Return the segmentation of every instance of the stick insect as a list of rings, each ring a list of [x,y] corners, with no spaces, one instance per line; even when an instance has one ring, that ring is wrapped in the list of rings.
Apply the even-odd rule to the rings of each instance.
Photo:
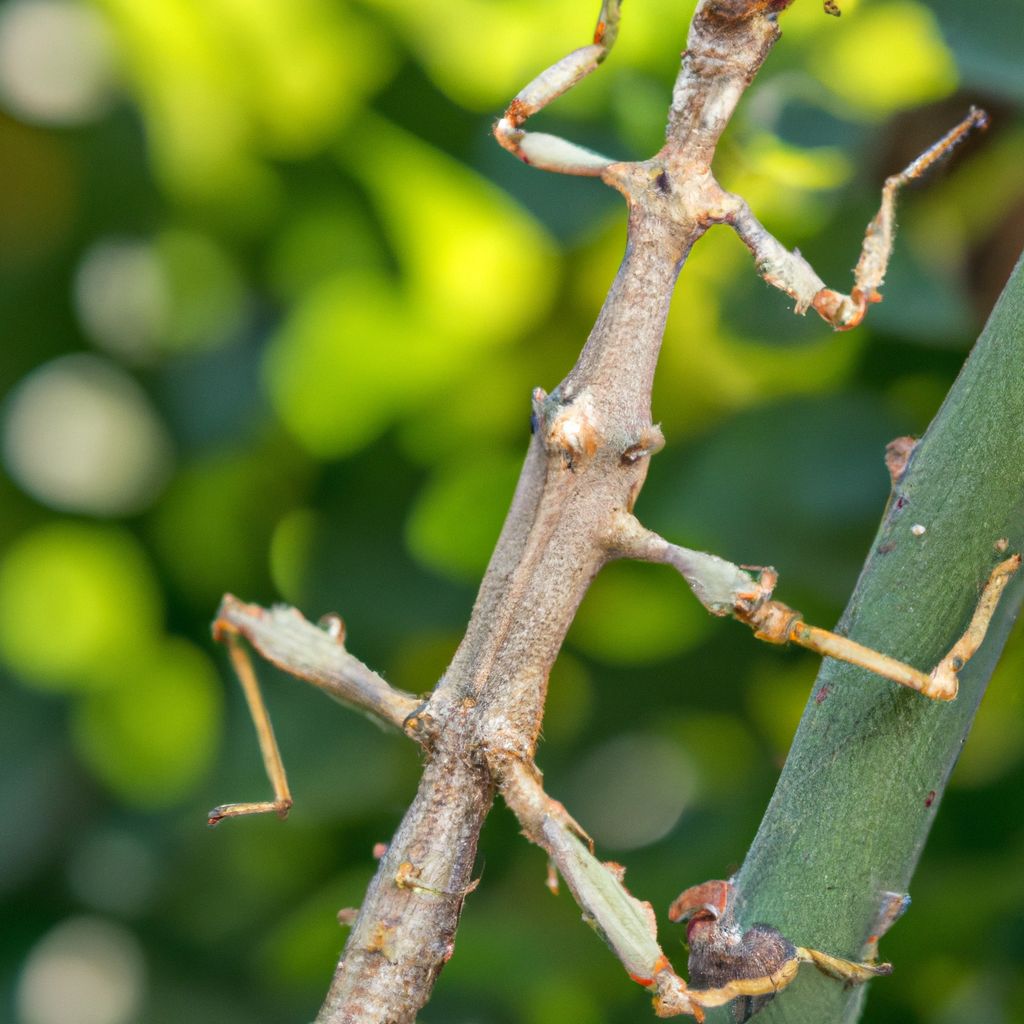
[[[761,277],[793,298],[797,314],[813,310],[839,332],[855,328],[879,300],[893,244],[896,199],[903,186],[924,174],[988,120],[984,112],[973,107],[962,121],[883,185],[880,208],[868,227],[849,294],[829,288],[805,259],[772,237],[742,198],[723,189],[710,171],[717,141],[750,78],[732,77],[707,25],[696,17],[672,104],[675,124],[690,123],[687,141],[641,165],[627,165],[551,135],[524,130],[526,121],[595,70],[607,58],[618,32],[622,0],[604,0],[592,42],[554,63],[517,94],[493,129],[498,143],[525,163],[546,171],[599,178],[623,191],[627,174],[649,173],[654,186],[667,194],[673,188],[668,171],[686,195],[688,215],[698,209],[702,229],[715,223],[731,226],[753,255]],[[873,962],[877,939],[907,904],[903,896],[887,894],[863,961],[849,960],[793,943],[767,924],[739,931],[732,888],[724,881],[687,889],[672,906],[672,919],[688,921],[694,989],[684,985],[646,930],[646,911],[623,890],[612,869],[595,861],[587,836],[543,790],[531,761],[496,757],[491,769],[528,835],[543,848],[637,982],[654,991],[659,1014],[687,1013],[701,1020],[705,1009],[732,1002],[742,1018],[793,981],[802,962],[849,985],[889,972],[889,965]],[[957,696],[959,672],[981,645],[1005,588],[1021,565],[1020,554],[1009,555],[992,569],[965,632],[931,671],[923,671],[834,632],[805,623],[800,613],[773,597],[778,578],[775,569],[746,567],[671,543],[643,527],[629,508],[613,514],[606,537],[607,555],[672,565],[711,614],[734,617],[752,629],[756,638],[775,644],[797,644],[825,656],[849,662],[936,701],[951,701]],[[266,802],[226,804],[210,812],[210,825],[230,817],[269,811],[284,817],[293,802],[271,727],[240,635],[291,671],[329,689],[323,678],[295,667],[301,658],[293,651],[267,654],[274,646],[251,625],[260,616],[228,598],[214,628],[229,643],[231,657],[249,700],[274,798]],[[420,701],[392,689],[358,662],[346,669],[357,681],[345,695],[411,734],[425,722]],[[534,404],[535,421],[551,452],[564,444],[570,471],[576,454],[587,455],[586,419],[538,390]],[[792,0],[720,0],[718,16],[740,20],[758,15],[768,24],[764,53],[774,43],[774,19]],[[646,444],[622,457],[640,459],[660,447],[660,433],[654,427]],[[341,625],[333,621],[318,642],[343,641]],[[429,894],[441,892],[424,884],[409,885],[407,870],[394,884]],[[705,0],[698,13],[714,6]]]

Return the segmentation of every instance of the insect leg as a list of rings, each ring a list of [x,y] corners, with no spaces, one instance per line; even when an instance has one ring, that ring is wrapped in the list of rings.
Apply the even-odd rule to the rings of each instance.
[[[241,685],[254,723],[265,768],[274,792],[274,799],[269,801],[231,803],[218,806],[209,812],[207,824],[214,826],[225,818],[272,812],[284,819],[293,803],[280,753],[269,716],[250,657],[236,632],[220,623],[217,631],[218,637],[226,643],[233,667]]]
[[[603,0],[593,43],[574,51],[544,71],[517,94],[493,130],[498,143],[525,162],[540,169],[566,174],[597,177],[614,161],[597,153],[552,135],[524,131],[521,126],[532,115],[553,101],[595,70],[608,54],[617,34],[621,0]]]
[[[958,674],[981,645],[1005,587],[1020,568],[1021,556],[1015,553],[994,568],[983,588],[968,627],[946,655],[929,674],[845,637],[803,622],[798,613],[779,602],[769,601],[749,611],[738,609],[736,615],[755,629],[755,636],[773,643],[792,642],[826,656],[854,664],[915,690],[932,699],[948,701],[955,699],[958,691]]]

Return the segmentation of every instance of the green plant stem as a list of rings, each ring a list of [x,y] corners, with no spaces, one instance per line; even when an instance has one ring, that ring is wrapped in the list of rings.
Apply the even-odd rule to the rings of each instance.
[[[962,673],[959,697],[953,704],[935,703],[854,667],[826,659],[817,678],[774,795],[736,880],[742,925],[769,921],[794,942],[857,958],[873,926],[883,891],[906,892],[958,755],[1024,595],[1024,575],[1011,582],[982,647]],[[983,581],[1003,555],[995,545],[1003,537],[1007,552],[1024,550],[1024,258],[1017,265],[972,354],[896,485],[860,578],[837,631],[926,669],[938,662],[966,625]],[[760,1021],[815,1024],[856,1020],[864,997],[864,988],[849,990],[808,970],[762,1012]],[[720,1011],[714,1020],[731,1019]]]

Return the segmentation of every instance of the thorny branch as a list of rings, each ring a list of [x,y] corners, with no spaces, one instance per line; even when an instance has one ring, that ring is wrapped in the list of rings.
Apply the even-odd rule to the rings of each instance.
[[[812,307],[839,330],[853,327],[878,295],[890,251],[895,193],[985,119],[978,110],[886,186],[881,209],[869,228],[850,297],[829,290],[805,261],[768,234],[742,199],[721,188],[710,170],[716,146],[735,108],[779,36],[777,17],[793,0],[700,0],[672,96],[665,146],[651,160],[624,164],[523,126],[526,120],[598,67],[617,36],[621,0],[604,0],[593,42],[556,63],[521,91],[494,128],[498,143],[535,167],[597,177],[624,193],[630,210],[626,255],[577,364],[555,390],[532,395],[535,429],[513,501],[459,650],[432,694],[424,702],[392,688],[343,649],[339,630],[319,630],[289,608],[266,611],[226,598],[216,626],[229,639],[248,694],[259,693],[237,653],[241,636],[273,663],[411,735],[427,752],[418,792],[382,859],[361,907],[320,1015],[319,1024],[412,1023],[452,950],[462,902],[471,889],[477,839],[495,792],[499,790],[530,838],[546,850],[586,914],[635,980],[652,992],[658,1014],[703,1016],[703,1007],[769,994],[791,981],[802,961],[851,983],[885,970],[796,946],[775,931],[741,933],[729,917],[727,900],[717,907],[688,908],[692,944],[732,957],[733,975],[704,991],[687,988],[658,945],[652,908],[627,893],[619,866],[601,864],[568,812],[544,793],[534,760],[549,672],[582,597],[594,576],[609,559],[627,557],[673,564],[712,614],[731,614],[775,642],[804,642],[809,634],[796,613],[771,599],[774,571],[750,572],[723,559],[678,547],[644,530],[631,514],[652,456],[665,442],[651,418],[651,388],[674,282],[691,246],[715,223],[733,227],[755,255],[761,276],[795,298],[797,313]],[[269,726],[256,716],[276,800],[243,809],[285,811],[290,800]],[[982,602],[989,616],[1014,565],[1002,564]],[[954,654],[961,664],[985,628],[975,622]],[[766,942],[774,951],[770,969],[758,970]],[[894,666],[878,662],[870,667],[894,678]],[[874,955],[867,934],[861,955]]]

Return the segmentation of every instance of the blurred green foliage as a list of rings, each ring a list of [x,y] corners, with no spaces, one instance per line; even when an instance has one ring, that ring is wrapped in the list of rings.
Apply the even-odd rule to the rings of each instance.
[[[0,899],[0,1017],[23,1024],[299,1021],[312,1019],[345,936],[335,911],[357,903],[374,867],[372,845],[388,838],[415,788],[419,762],[410,746],[266,667],[260,667],[297,803],[288,823],[252,819],[205,830],[210,805],[267,793],[244,704],[207,632],[220,592],[346,616],[352,650],[406,689],[428,691],[456,647],[527,443],[530,387],[555,385],[574,360],[621,255],[624,216],[616,197],[597,183],[539,175],[511,160],[489,140],[490,121],[532,74],[587,39],[595,13],[574,0],[258,0],[11,0],[0,5],[0,392],[4,466],[0,481]],[[825,625],[837,618],[885,500],[884,442],[925,428],[1007,275],[1024,239],[1024,10],[1018,0],[846,0],[839,22],[802,0],[783,16],[784,38],[743,103],[717,160],[722,182],[746,195],[768,227],[844,288],[881,183],[977,102],[993,113],[992,129],[906,199],[885,301],[856,333],[835,336],[760,282],[736,238],[715,230],[694,250],[675,299],[654,404],[668,439],[638,506],[642,518],[674,540],[782,571],[780,595]],[[734,869],[753,835],[817,666],[811,656],[761,647],[736,625],[706,618],[670,574],[648,566],[614,566],[595,584],[554,673],[541,762],[548,782],[660,912],[681,887]],[[915,907],[884,945],[899,974],[872,987],[872,1021],[1024,1021],[1023,640],[1016,637],[986,699],[915,882]],[[499,806],[482,836],[479,889],[468,901],[456,951],[422,1020],[461,1024],[610,1024],[647,1018],[646,1002],[587,930],[567,895],[554,900],[543,887],[544,862]],[[630,2],[618,47],[602,71],[541,117],[547,127],[611,153],[640,157],[656,149],[692,3]],[[666,948],[683,963],[682,937],[665,930]]]

